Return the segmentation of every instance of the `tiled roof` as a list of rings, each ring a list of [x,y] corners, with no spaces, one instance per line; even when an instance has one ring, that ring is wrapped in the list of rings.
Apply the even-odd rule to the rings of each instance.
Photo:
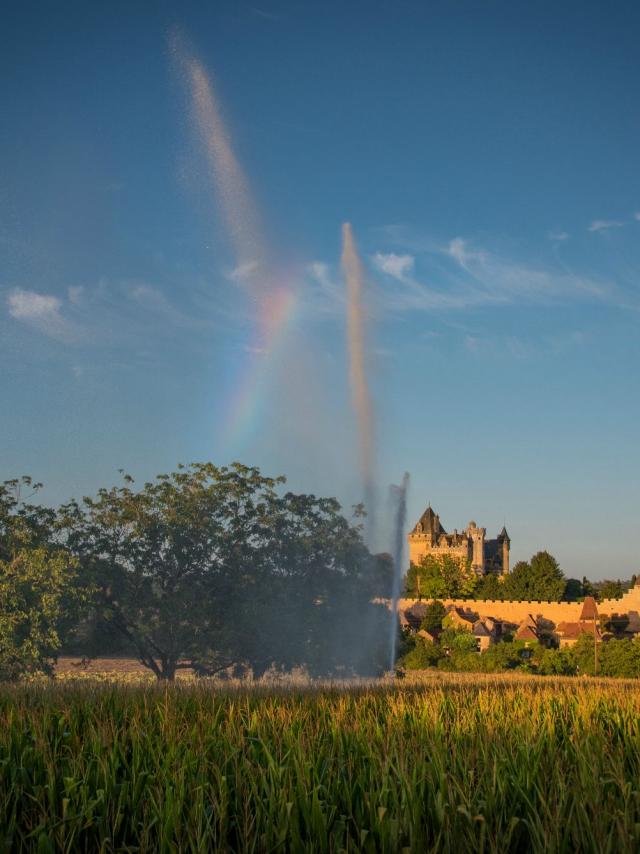
[[[583,634],[594,635],[594,627],[592,622],[559,622],[556,627],[556,633],[564,639],[577,639]],[[596,625],[595,629],[597,637],[600,637],[600,631]]]

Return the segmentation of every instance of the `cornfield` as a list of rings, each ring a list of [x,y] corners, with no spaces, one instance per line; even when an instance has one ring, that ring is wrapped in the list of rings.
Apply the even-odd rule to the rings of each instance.
[[[90,682],[6,687],[0,690],[0,844],[3,851],[277,851],[600,852],[638,851],[640,847],[640,694],[635,682],[434,675],[421,681],[349,685],[222,686],[213,682],[165,687]]]

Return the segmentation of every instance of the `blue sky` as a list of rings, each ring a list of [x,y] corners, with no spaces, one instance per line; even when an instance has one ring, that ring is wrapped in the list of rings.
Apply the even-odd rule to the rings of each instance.
[[[411,472],[410,521],[431,501],[447,528],[462,527],[472,518],[494,535],[506,521],[516,560],[547,547],[571,576],[628,576],[640,568],[635,547],[639,503],[637,438],[640,293],[640,114],[638,110],[640,8],[634,3],[304,3],[210,4],[35,4],[8,10],[0,37],[0,174],[0,477],[29,473],[45,482],[47,500],[59,501],[116,482],[119,467],[144,480],[183,461],[240,459],[289,476],[292,488],[337,495],[348,505],[361,497],[346,359],[344,286],[339,265],[341,223],[351,221],[367,271],[367,364],[375,415],[376,473],[380,496],[380,546],[386,545],[385,497],[388,484]],[[238,163],[245,172],[274,268],[296,295],[292,309],[265,346],[238,264],[171,44],[176,27],[212,79]],[[237,388],[254,372],[242,420],[231,416]]]

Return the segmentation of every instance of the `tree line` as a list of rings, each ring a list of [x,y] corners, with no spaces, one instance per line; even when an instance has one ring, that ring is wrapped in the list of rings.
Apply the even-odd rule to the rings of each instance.
[[[356,507],[350,520],[345,517],[337,500],[284,491],[284,477],[266,477],[256,468],[236,463],[227,467],[197,462],[138,486],[125,474],[122,485],[99,490],[96,496],[73,500],[55,509],[36,502],[40,485],[25,477],[0,485],[0,678],[13,679],[32,671],[51,672],[57,655],[66,650],[88,657],[115,652],[135,657],[160,679],[172,680],[179,669],[188,668],[203,676],[240,668],[260,673],[271,667],[287,669],[302,666],[312,674],[378,673],[388,665],[389,610],[375,599],[389,595],[393,569],[388,555],[371,555],[362,538],[362,508]]]
[[[577,601],[587,596],[592,596],[598,600],[621,597],[635,582],[635,575],[629,581],[611,580],[592,582],[587,579],[566,578],[556,559],[547,551],[538,551],[530,560],[517,562],[510,573],[502,577],[492,573],[480,577],[472,568],[470,562],[462,563],[449,556],[424,556],[419,564],[411,564],[405,579],[405,596],[430,600],[448,598],[466,598],[480,600],[525,601]]]

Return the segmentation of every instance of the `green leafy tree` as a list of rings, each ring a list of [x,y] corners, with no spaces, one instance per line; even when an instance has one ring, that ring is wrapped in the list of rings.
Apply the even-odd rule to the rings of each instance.
[[[570,649],[545,649],[538,664],[538,672],[542,675],[576,675],[576,662],[575,657]]]
[[[223,468],[200,462],[159,477],[136,491],[127,475],[124,486],[100,490],[96,498],[71,503],[62,508],[60,524],[66,532],[68,545],[97,587],[96,608],[131,645],[140,661],[161,679],[173,679],[178,669],[190,667],[201,673],[212,673],[240,663],[259,671],[274,664],[285,668],[304,663],[313,671],[325,672],[339,667],[356,668],[386,651],[386,636],[376,622],[386,609],[369,605],[383,573],[362,542],[359,524],[351,524],[341,515],[338,501],[277,491],[285,479],[263,477],[258,469],[237,464]],[[363,636],[365,624],[371,626],[369,638]]]
[[[471,596],[478,582],[478,578],[468,562],[464,564],[448,555],[438,557],[431,555],[425,555],[419,564],[411,564],[405,580],[405,590],[407,596],[428,599],[457,598],[465,598]]]
[[[598,582],[594,585],[595,591],[595,597],[599,602],[607,599],[617,599],[623,596],[627,589],[626,585],[619,579],[617,580],[605,580]]]
[[[500,642],[492,645],[480,656],[480,665],[483,672],[501,672],[526,667],[528,659],[526,659],[525,642],[513,640]]]
[[[636,640],[613,639],[599,646],[598,675],[625,678],[640,678],[640,645]]]
[[[84,595],[79,582],[76,563],[66,551],[55,543],[55,511],[29,502],[41,487],[27,477],[6,481],[0,485],[0,679],[14,679],[27,673],[40,672],[50,673],[55,656],[78,622],[80,608]]]
[[[411,650],[401,659],[400,664],[408,670],[419,670],[431,668],[437,666],[439,661],[443,658],[444,653],[440,646],[423,638],[417,638],[415,644]]]
[[[0,560],[11,560],[17,553],[25,548],[34,548],[38,546],[49,546],[55,543],[55,511],[30,502],[29,499],[36,495],[43,485],[35,482],[29,476],[5,481],[0,486]]]
[[[25,674],[37,672],[51,673],[53,662],[63,643],[78,622],[79,610],[84,597],[77,578],[77,564],[65,550],[50,550],[41,546],[34,548],[25,548],[15,552],[10,560],[0,562],[0,679],[15,679]]]
[[[604,616],[600,618],[600,624],[602,629],[606,632],[610,632],[618,638],[622,638],[629,624],[629,617],[625,614],[614,614],[609,617]]]
[[[423,629],[431,633],[439,633],[442,629],[443,620],[446,614],[446,610],[444,604],[440,601],[434,600],[427,605],[424,617],[420,625],[420,629]]]
[[[504,599],[505,590],[504,583],[499,576],[494,573],[488,573],[480,578],[474,592],[474,598],[480,600],[500,600]]]
[[[453,652],[476,652],[478,647],[477,639],[473,634],[470,626],[469,630],[448,627],[444,629],[439,640],[443,649]]]
[[[584,595],[582,582],[578,579],[567,579],[563,599],[567,601],[578,601]]]
[[[595,669],[595,652],[594,639],[592,634],[585,632],[579,636],[578,640],[570,648],[570,652],[576,665],[576,669],[578,674],[594,675]],[[601,650],[603,645],[599,643],[597,646],[598,668],[599,675],[602,675],[600,665]]]
[[[518,562],[514,567],[512,572],[506,577],[504,582],[505,598],[512,600],[521,600],[534,601],[538,600],[551,601],[560,601],[565,591],[566,581],[562,572],[555,558],[546,551],[541,551],[534,555],[529,562]]]

